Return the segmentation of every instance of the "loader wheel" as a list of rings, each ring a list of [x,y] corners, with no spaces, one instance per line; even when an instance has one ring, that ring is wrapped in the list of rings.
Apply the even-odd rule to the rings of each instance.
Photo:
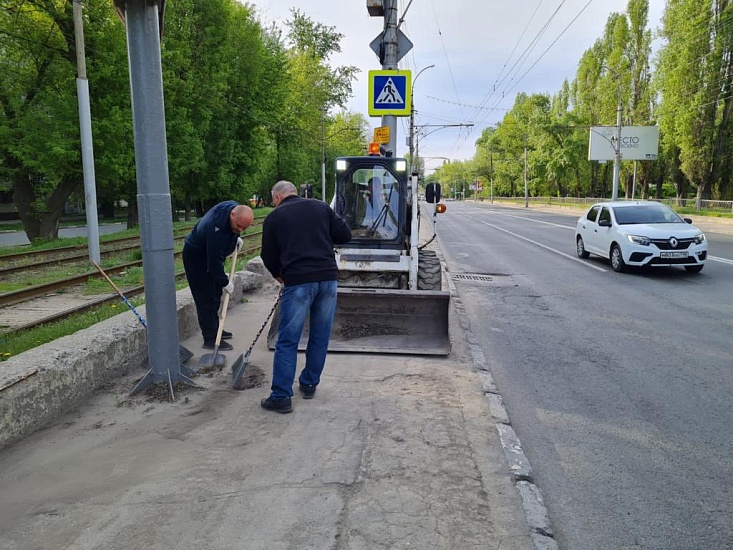
[[[429,250],[420,250],[418,253],[418,277],[417,286],[418,290],[435,290],[440,291],[442,288],[441,281],[442,283],[441,265],[435,251]]]

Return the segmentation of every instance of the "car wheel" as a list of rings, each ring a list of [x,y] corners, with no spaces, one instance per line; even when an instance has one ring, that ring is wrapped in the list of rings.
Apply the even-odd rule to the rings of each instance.
[[[583,238],[579,235],[576,240],[576,252],[578,257],[582,259],[586,259],[591,255],[585,250]]]
[[[622,253],[620,248],[617,244],[613,244],[610,253],[610,261],[613,269],[617,272],[624,272],[627,266],[624,261]]]
[[[685,266],[685,270],[690,273],[699,273],[703,269],[704,265],[695,265],[693,266]]]

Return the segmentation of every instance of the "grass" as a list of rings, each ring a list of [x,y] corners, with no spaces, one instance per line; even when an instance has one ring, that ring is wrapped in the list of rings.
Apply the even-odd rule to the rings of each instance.
[[[86,328],[121,313],[133,315],[121,299],[116,303],[104,304],[90,311],[78,314],[59,321],[18,333],[0,335],[0,362],[41,345]],[[47,269],[31,274],[19,274],[17,279],[7,278],[5,282],[0,282],[0,292],[8,292],[15,289],[57,280],[89,271],[89,265],[61,265],[51,269]],[[64,238],[32,245],[9,247],[0,249],[0,254],[51,248],[57,248],[74,244],[86,245],[86,238]],[[125,289],[141,285],[144,281],[142,267],[132,267],[119,274],[109,276],[124,294]],[[115,291],[103,277],[90,277],[83,292],[90,295],[111,294]],[[143,253],[139,250],[134,250],[116,258],[106,259],[101,262],[102,269],[115,265],[141,259]],[[138,228],[100,237],[101,242],[127,236],[139,236]],[[144,295],[128,298],[135,307],[145,304]],[[241,271],[247,261],[255,256],[250,255],[238,258],[237,269]],[[191,227],[191,222],[175,222],[174,229]],[[176,280],[176,290],[188,287],[187,280]],[[174,269],[176,273],[183,270],[182,260],[177,257]],[[258,240],[249,239],[245,241],[246,248],[259,244]],[[225,272],[229,273],[231,258],[225,262]],[[252,228],[244,234],[259,231],[259,228]],[[264,216],[259,210],[255,215]]]
[[[6,336],[0,335],[0,362],[41,345],[71,334],[122,313],[134,315],[120,298],[119,303],[103,304],[90,311],[71,316],[65,319],[18,333],[13,333]],[[125,276],[114,282],[124,294],[126,287],[143,285],[143,269],[136,267],[125,272]],[[88,281],[87,286],[88,294],[108,294],[114,292],[107,281],[102,279]],[[131,298],[127,298],[137,308],[145,303],[144,294]],[[243,269],[245,263],[254,256],[249,256],[237,259],[237,270]],[[176,281],[176,291],[188,286],[187,280],[183,279]],[[225,262],[225,271],[229,272],[230,259]],[[179,260],[176,267],[176,272],[183,270]]]
[[[691,216],[702,216],[722,218],[733,218],[733,212],[727,209],[723,210],[697,209],[693,206],[678,206],[672,203],[671,207],[676,213]],[[578,203],[551,201],[544,198],[530,198],[529,202],[529,206],[552,206],[570,208],[575,208],[579,210],[585,210],[589,208],[592,203],[582,204]],[[513,199],[511,198],[498,198],[494,197],[494,203],[506,203],[524,206],[526,200],[522,197]],[[479,197],[482,202],[489,202],[489,197]],[[470,198],[465,200],[470,203],[474,198]]]

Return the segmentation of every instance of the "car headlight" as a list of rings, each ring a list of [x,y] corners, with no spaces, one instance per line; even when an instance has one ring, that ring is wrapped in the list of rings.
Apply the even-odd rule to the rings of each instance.
[[[651,241],[648,237],[631,235],[627,235],[627,239],[632,243],[645,246],[649,246]]]
[[[704,233],[699,233],[701,234],[698,234],[693,237],[695,244],[701,244],[705,241],[705,237]]]

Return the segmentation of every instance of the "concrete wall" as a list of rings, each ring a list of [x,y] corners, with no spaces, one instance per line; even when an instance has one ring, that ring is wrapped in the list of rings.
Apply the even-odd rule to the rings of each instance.
[[[137,369],[142,377],[148,368],[146,330],[133,313],[128,311],[71,335],[63,337],[13,357],[2,363],[0,369],[0,448],[44,426],[60,414],[74,407],[85,397],[106,382]],[[177,292],[179,339],[183,340],[199,331],[193,300],[189,288]],[[257,259],[248,262],[246,270],[236,274],[235,289],[230,304],[235,305],[241,301],[243,293],[254,291],[261,286],[263,279],[261,261]],[[145,307],[140,307],[139,311],[145,318]]]

